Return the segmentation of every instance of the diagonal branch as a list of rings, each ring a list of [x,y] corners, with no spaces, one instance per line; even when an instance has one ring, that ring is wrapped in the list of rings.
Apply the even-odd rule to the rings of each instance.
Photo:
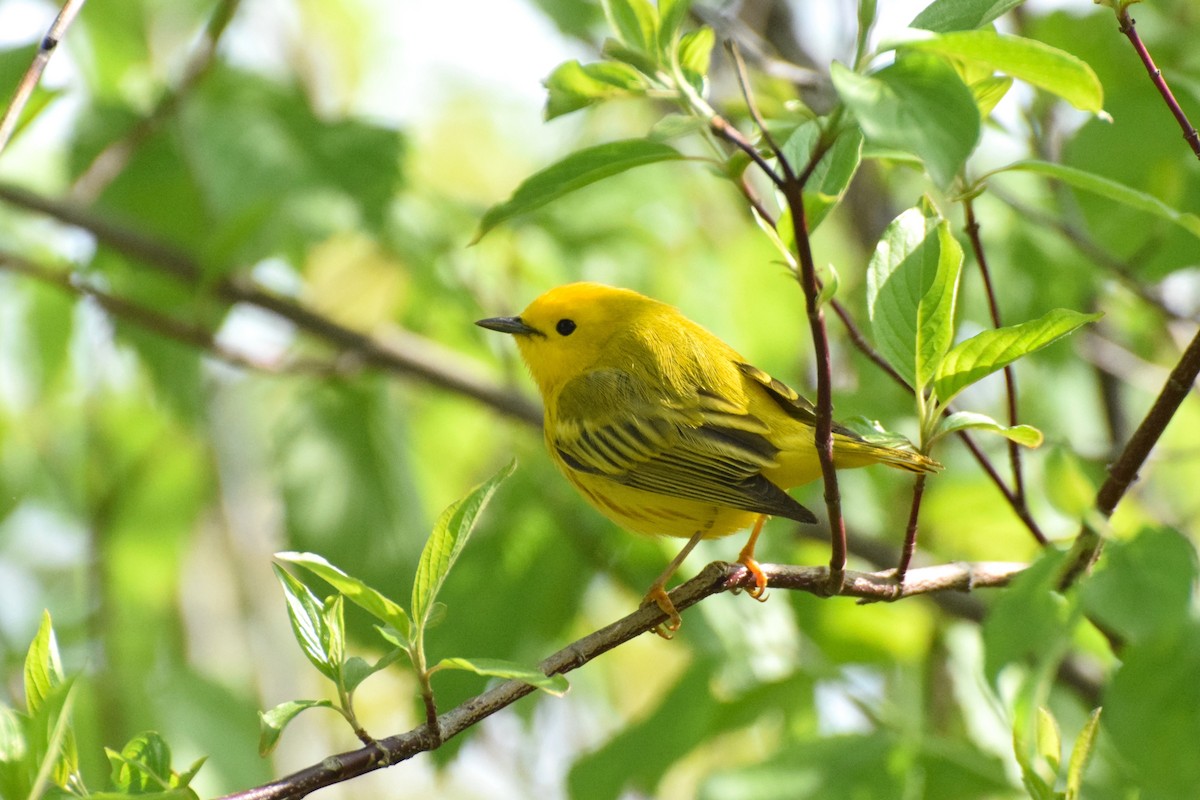
[[[318,764],[263,786],[228,795],[221,800],[295,800],[323,788],[402,761],[439,746],[439,738],[426,724],[407,733],[379,740],[373,745],[326,758]],[[872,573],[844,571],[840,595],[881,600],[949,591],[969,592],[976,588],[1005,586],[1027,565],[1010,562],[955,563],[911,570],[903,586],[896,585],[889,571]],[[656,627],[667,619],[656,605],[649,605],[563,648],[538,664],[547,675],[563,674],[579,668],[612,649]],[[437,717],[442,741],[450,739],[534,691],[534,687],[516,680],[504,682]],[[697,576],[669,593],[676,607],[681,611],[714,594],[752,587],[755,578],[742,566],[713,561]],[[823,567],[801,567],[762,564],[772,588],[804,591],[826,597],[831,586],[829,570]]]
[[[19,83],[9,104],[0,120],[0,152],[3,152],[15,130],[21,114],[38,84],[50,58],[76,15],[83,5],[84,0],[66,0],[57,16],[43,39],[33,60]]]
[[[90,163],[74,182],[71,193],[78,201],[93,201],[125,168],[136,151],[165,122],[175,114],[183,100],[211,69],[214,63],[219,42],[238,7],[240,0],[220,0],[201,35],[200,41],[188,61],[181,80],[162,95],[152,110],[129,129],[124,135],[107,145]]]
[[[1134,21],[1130,15],[1127,7],[1123,3],[1118,12],[1121,33],[1129,38],[1152,81],[1183,132],[1184,138],[1195,155],[1200,159],[1200,134],[1191,123],[1174,96],[1161,71],[1156,65],[1136,29]]]

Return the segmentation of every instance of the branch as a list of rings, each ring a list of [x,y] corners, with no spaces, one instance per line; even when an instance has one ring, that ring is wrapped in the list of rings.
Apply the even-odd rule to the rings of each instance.
[[[90,299],[111,315],[162,337],[199,350],[219,360],[236,367],[274,374],[286,373],[335,374],[340,371],[338,365],[310,359],[296,360],[278,364],[260,360],[222,345],[212,332],[200,326],[189,324],[165,315],[137,303],[95,287],[84,277],[75,272],[38,263],[19,255],[0,250],[0,268],[53,287],[70,296]]]
[[[20,116],[38,83],[53,53],[75,16],[82,7],[84,0],[66,0],[43,40],[32,62],[20,81],[4,114],[0,119],[0,152],[3,152],[15,130]]]
[[[332,756],[315,765],[263,786],[225,796],[222,800],[291,800],[383,767],[395,765],[439,746],[438,738],[427,724],[406,733],[377,741],[374,745]],[[895,583],[889,571],[871,573],[844,571],[840,595],[878,600],[886,600],[945,591],[968,592],[977,588],[1006,586],[1026,565],[1009,561],[949,564],[910,570],[903,587]],[[667,619],[656,605],[649,605],[563,648],[538,664],[547,675],[563,674],[579,668],[608,651],[656,627]],[[437,717],[442,741],[448,740],[535,691],[534,687],[518,681],[506,681]],[[683,611],[707,597],[727,591],[750,588],[755,578],[742,566],[713,561],[698,575],[669,593],[677,609]],[[772,588],[804,591],[826,597],[831,586],[829,570],[823,567],[805,567],[762,564]]]
[[[1200,374],[1200,331],[1198,331],[1171,372],[1162,390],[1118,458],[1109,468],[1109,476],[1097,494],[1096,508],[1104,518],[1109,518],[1134,481],[1156,443]],[[1180,126],[1192,151],[1200,159],[1200,136],[1179,105],[1137,32],[1126,5],[1120,5],[1117,11],[1121,32],[1129,38],[1164,101]],[[1060,581],[1061,588],[1068,588],[1095,563],[1103,547],[1103,535],[1086,519],[1072,547],[1072,557]]]
[[[123,171],[138,148],[170,117],[176,112],[181,102],[211,69],[214,63],[218,44],[239,5],[241,0],[221,0],[206,25],[196,49],[188,60],[184,73],[178,84],[165,91],[149,114],[138,121],[124,135],[107,145],[90,163],[74,182],[71,195],[80,202],[94,200]]]
[[[1155,64],[1145,45],[1136,30],[1134,21],[1129,14],[1127,6],[1122,5],[1118,12],[1118,19],[1120,23],[1120,31],[1129,38],[1151,79],[1183,132],[1183,136],[1195,155],[1200,159],[1200,134],[1190,122],[1174,96],[1159,68]]]
[[[992,324],[996,328],[1002,327],[1002,323],[997,298],[980,233],[980,226],[974,211],[974,198],[968,194],[963,200],[966,222],[965,227],[983,283]],[[1023,507],[1027,504],[1021,462],[1021,446],[1014,441],[1008,440],[1008,446],[1011,469],[1013,476],[1013,494],[1017,502]],[[1006,390],[1008,421],[1009,426],[1018,426],[1018,406],[1015,373],[1013,366],[1009,365],[1002,368]]]
[[[542,414],[538,406],[526,398],[479,376],[482,370],[461,355],[432,341],[408,332],[393,332],[386,342],[342,325],[297,300],[280,296],[245,278],[227,277],[210,283],[213,292],[226,302],[251,304],[289,321],[302,331],[341,350],[356,354],[365,364],[401,375],[414,376],[434,385],[471,397],[511,417],[533,425],[540,425]],[[198,260],[171,245],[97,216],[76,204],[48,199],[20,188],[0,184],[0,199],[13,205],[46,214],[62,222],[88,231],[101,243],[183,283],[194,286],[208,286]]]
[[[1118,458],[1109,468],[1109,476],[1097,494],[1096,508],[1105,518],[1109,518],[1138,475],[1149,454],[1200,374],[1200,331],[1198,331],[1171,372],[1157,398]],[[1100,532],[1085,521],[1076,539],[1072,552],[1073,556],[1059,585],[1065,589],[1089,569],[1099,555],[1103,542]]]

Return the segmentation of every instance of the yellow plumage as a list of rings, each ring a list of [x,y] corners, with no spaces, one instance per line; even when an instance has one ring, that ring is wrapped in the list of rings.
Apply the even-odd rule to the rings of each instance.
[[[758,578],[757,597],[766,583],[753,558],[753,545],[763,518],[770,514],[813,524],[817,519],[783,490],[820,478],[821,471],[814,443],[815,414],[812,407],[788,387],[748,363],[738,352],[673,307],[629,290],[579,282],[554,289],[535,299],[519,316],[479,320],[482,327],[512,334],[544,400],[546,445],[564,475],[596,509],[624,528],[646,534],[689,538],[689,543],[647,594],[667,613],[673,630],[680,620],[663,587],[672,572],[700,539],[724,536],[759,522],[740,559]],[[880,463],[916,472],[935,471],[940,465],[922,455],[865,441],[850,431],[834,425],[834,459],[838,469]]]

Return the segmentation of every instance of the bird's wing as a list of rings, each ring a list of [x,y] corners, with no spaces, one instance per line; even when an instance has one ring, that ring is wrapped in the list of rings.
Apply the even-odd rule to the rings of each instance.
[[[768,429],[759,418],[737,411],[735,405],[720,397],[698,393],[693,401],[682,404],[651,396],[650,391],[621,369],[593,370],[568,382],[558,397],[548,438],[568,468],[603,477],[629,487],[670,496],[691,499],[753,512],[781,516],[805,522],[816,522],[815,517],[782,489],[763,476],[762,469],[774,466],[778,449],[767,439]]]
[[[815,406],[789,386],[759,368],[746,363],[737,363],[737,367],[745,377],[762,386],[768,395],[786,414],[808,426],[815,428],[817,420]],[[833,433],[855,440],[861,440],[861,436],[845,426],[833,422]]]

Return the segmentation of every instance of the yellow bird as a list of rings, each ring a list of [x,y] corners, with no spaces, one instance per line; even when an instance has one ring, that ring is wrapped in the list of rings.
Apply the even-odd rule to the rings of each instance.
[[[816,524],[817,518],[784,490],[816,479],[822,474],[814,442],[815,408],[787,386],[747,362],[736,350],[671,306],[629,290],[578,282],[553,289],[534,300],[519,316],[484,319],[475,324],[513,336],[541,394],[545,407],[544,434],[549,453],[565,476],[593,507],[622,527],[637,533],[687,538],[687,544],[648,591],[644,602],[655,602],[668,617],[668,630],[677,630],[682,620],[665,590],[666,582],[701,539],[721,537],[755,525],[738,559],[756,578],[752,596],[761,599],[767,580],[753,557],[756,540],[767,515]],[[918,453],[868,442],[844,427],[834,425],[834,465],[840,469],[880,463],[914,472],[932,472],[941,465]]]

